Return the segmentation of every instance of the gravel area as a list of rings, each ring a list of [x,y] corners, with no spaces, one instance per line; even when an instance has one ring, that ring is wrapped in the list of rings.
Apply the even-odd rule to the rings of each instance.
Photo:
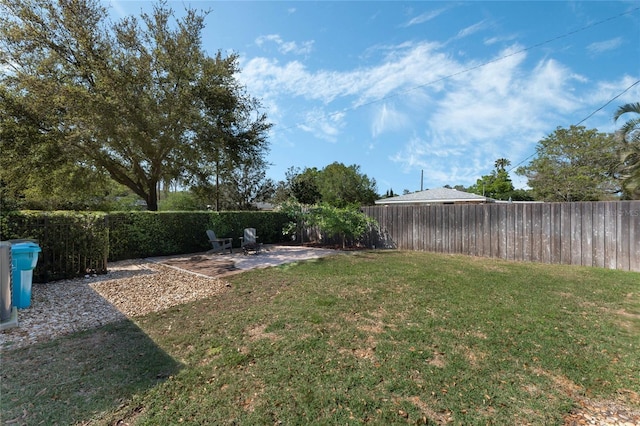
[[[107,274],[70,280],[57,281],[45,284],[33,283],[30,308],[18,310],[18,327],[0,331],[0,352],[27,346],[34,343],[51,340],[59,336],[93,328],[109,323],[167,309],[173,306],[212,296],[224,290],[227,284],[220,277],[228,274],[256,268],[269,267],[336,254],[335,250],[293,246],[277,246],[265,245],[260,254],[246,255],[237,252],[225,255],[206,253],[131,260],[109,263]]]
[[[45,284],[33,284],[31,306],[18,311],[18,327],[0,331],[0,351],[23,347],[35,343],[53,339],[59,336],[146,314],[210,296],[224,290],[225,282],[218,278],[208,277],[144,260],[132,260],[110,263],[108,274],[78,279],[58,281]]]

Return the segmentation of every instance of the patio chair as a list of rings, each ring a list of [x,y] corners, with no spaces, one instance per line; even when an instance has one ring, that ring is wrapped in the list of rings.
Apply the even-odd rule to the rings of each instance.
[[[212,249],[208,252],[220,252],[224,253],[226,249],[229,249],[229,253],[232,253],[232,238],[217,238],[213,230],[207,230],[206,233],[209,239],[209,241],[212,245]]]
[[[258,237],[256,236],[256,232],[255,228],[244,228],[244,236],[240,238],[242,251],[246,255],[249,251],[253,251],[257,255],[260,251],[262,244],[257,242]]]

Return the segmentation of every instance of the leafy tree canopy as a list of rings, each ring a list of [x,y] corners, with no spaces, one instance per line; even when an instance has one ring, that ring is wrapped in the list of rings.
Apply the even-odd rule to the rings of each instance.
[[[289,169],[287,179],[290,184],[291,194],[299,203],[311,205],[322,202],[332,206],[342,208],[352,204],[365,205],[373,204],[378,197],[375,180],[362,173],[359,166],[355,165],[347,166],[341,163],[335,162],[320,170],[313,168],[307,168],[302,171],[294,168]]]
[[[319,186],[322,197],[322,201],[332,206],[344,208],[348,205],[354,204],[367,205],[373,204],[378,197],[375,179],[371,179],[365,174],[361,173],[359,165],[346,166],[342,163],[334,162],[323,169],[319,176]]]
[[[551,134],[539,142],[536,148],[536,157],[526,166],[518,168],[516,173],[528,177],[528,184],[532,189],[535,199],[546,201],[593,201],[610,199],[621,191],[620,182],[616,174],[620,163],[618,152],[619,144],[614,135],[601,133],[594,129],[587,129],[582,126],[572,126],[568,129],[559,127]]]
[[[528,191],[520,189],[516,190],[506,169],[511,163],[507,158],[500,158],[495,161],[495,169],[489,175],[485,175],[478,179],[475,184],[465,190],[468,192],[481,195],[498,200],[505,200],[520,201],[533,200]]]
[[[303,172],[299,172],[299,169],[289,169],[289,175],[288,179],[291,185],[291,193],[296,200],[300,203],[310,205],[318,203],[322,198],[319,186],[319,176],[320,172],[315,168],[306,168]]]
[[[189,185],[219,185],[238,164],[264,155],[267,149],[266,133],[270,127],[256,100],[249,96],[235,78],[238,68],[236,55],[208,57],[202,47],[201,36],[206,14],[188,8],[183,19],[175,19],[172,10],[163,3],[156,5],[152,14],[142,14],[139,19],[128,17],[116,23],[109,22],[107,11],[98,0],[31,0],[0,0],[0,66],[4,71],[0,77],[0,120],[3,150],[2,180],[11,183],[20,181],[17,171],[31,164],[21,153],[39,152],[38,164],[80,169],[99,180],[105,174],[115,181],[129,188],[146,202],[148,210],[157,210],[157,182],[177,180]],[[17,167],[4,167],[11,159]]]

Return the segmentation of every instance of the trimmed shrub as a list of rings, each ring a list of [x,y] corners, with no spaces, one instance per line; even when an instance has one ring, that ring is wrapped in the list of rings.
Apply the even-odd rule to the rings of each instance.
[[[33,277],[34,282],[43,282],[82,276],[88,273],[106,273],[108,261],[200,252],[209,250],[211,246],[206,235],[206,229],[213,229],[218,237],[231,237],[235,247],[239,247],[244,228],[255,228],[262,243],[276,243],[284,241],[281,230],[287,220],[287,215],[277,212],[154,212],[140,211],[107,213],[49,212],[16,211],[3,213],[0,217],[0,240],[25,239],[36,240],[42,249]]]
[[[106,225],[106,213],[52,212],[16,211],[3,214],[0,223],[0,239],[5,240],[24,239],[35,240],[42,249],[33,277],[33,282],[43,282],[82,276],[88,273],[105,273],[107,269],[107,259],[109,248],[109,231]]]

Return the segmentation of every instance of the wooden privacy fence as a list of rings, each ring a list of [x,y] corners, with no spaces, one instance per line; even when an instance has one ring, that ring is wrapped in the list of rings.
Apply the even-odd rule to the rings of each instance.
[[[392,247],[405,250],[429,251],[501,258],[511,260],[591,266],[640,272],[640,201],[618,201],[612,202],[548,203],[505,203],[462,205],[443,205],[371,206],[362,208],[363,212],[377,220],[380,226],[380,232],[372,238],[372,243],[380,247]]]

